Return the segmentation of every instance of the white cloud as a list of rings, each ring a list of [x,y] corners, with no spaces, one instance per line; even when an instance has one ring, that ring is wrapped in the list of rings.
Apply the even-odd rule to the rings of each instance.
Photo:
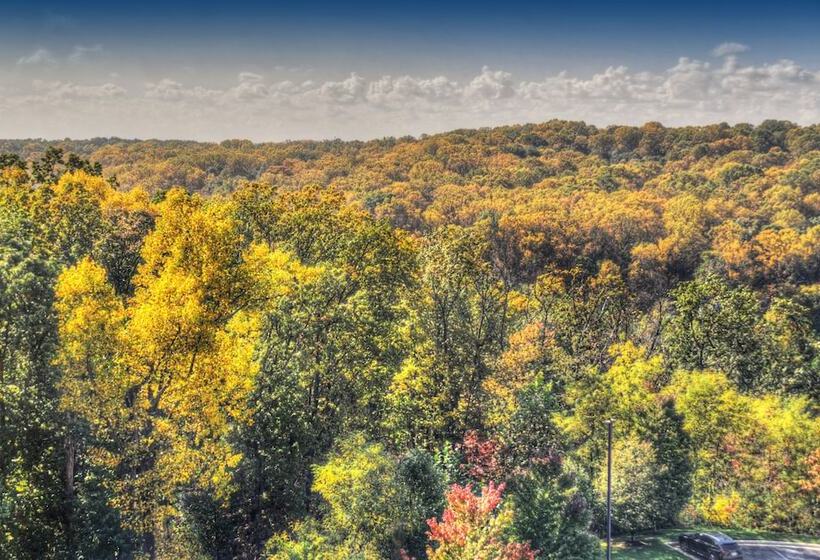
[[[461,88],[458,83],[443,76],[439,76],[429,79],[420,79],[405,75],[395,78],[388,76],[381,77],[369,83],[366,95],[367,101],[380,106],[400,107],[408,103],[420,102],[432,108],[438,103],[448,105],[460,96]]]
[[[667,71],[667,76],[661,87],[662,94],[670,101],[703,101],[715,93],[715,82],[717,75],[712,69],[710,63],[684,58],[679,59],[678,64]]]
[[[461,80],[446,76],[364,76],[354,72],[339,80],[273,80],[254,72],[241,72],[229,83],[207,86],[168,77],[128,91],[115,83],[126,78],[110,77],[100,84],[78,84],[68,81],[34,82],[29,92],[0,92],[0,136],[10,136],[11,122],[19,122],[22,131],[41,121],[53,131],[42,136],[78,136],[83,129],[90,135],[112,134],[143,137],[178,137],[216,140],[226,137],[248,137],[259,140],[335,137],[360,138],[442,131],[454,128],[538,121],[554,118],[577,119],[600,125],[617,123],[638,124],[655,119],[671,126],[712,122],[757,122],[766,118],[781,118],[803,123],[820,122],[820,71],[786,60],[754,65],[740,63],[735,55],[727,54],[718,62],[682,57],[663,71],[637,71],[624,66],[611,66],[587,77],[560,71],[537,80],[519,80],[503,69],[482,68],[474,77]]]
[[[64,100],[74,98],[94,98],[96,99],[118,97],[124,96],[127,92],[123,87],[109,82],[95,85],[82,85],[69,82],[55,81],[51,82],[36,80],[33,83],[34,92],[39,95],[49,99],[60,100]]]
[[[240,72],[237,79],[241,82],[260,82],[263,80],[263,76],[259,74],[251,72]]]
[[[510,73],[502,71],[494,71],[485,66],[482,69],[481,73],[470,82],[464,92],[469,96],[474,96],[485,99],[503,99],[511,97],[515,94],[514,82]]]
[[[37,49],[31,54],[21,57],[17,61],[17,65],[22,66],[31,65],[29,66],[40,65],[56,65],[59,59],[48,49],[42,47]],[[65,58],[68,62],[75,63],[81,62],[90,56],[102,52],[102,46],[98,44],[90,46],[76,45]],[[60,55],[60,59],[64,58]]]
[[[101,45],[97,44],[98,45],[88,46],[76,45],[68,57],[68,61],[75,63],[83,61],[91,55],[101,53],[103,49]]]
[[[366,100],[367,83],[365,79],[356,73],[351,73],[349,77],[341,81],[327,81],[320,85],[317,89],[306,92],[311,96],[315,95],[319,99],[331,103],[346,105]]]
[[[19,58],[16,65],[36,65],[47,64],[49,65],[56,64],[56,60],[48,49],[43,48],[39,48],[32,53],[32,54]]]
[[[147,83],[145,87],[145,97],[151,99],[157,99],[170,101],[181,100],[188,100],[193,99],[197,100],[216,99],[222,92],[197,86],[191,88],[185,87],[182,83],[166,78],[156,83]]]
[[[720,57],[734,55],[749,51],[750,47],[744,44],[733,42],[724,42],[717,46],[712,51],[712,55],[716,57]]]

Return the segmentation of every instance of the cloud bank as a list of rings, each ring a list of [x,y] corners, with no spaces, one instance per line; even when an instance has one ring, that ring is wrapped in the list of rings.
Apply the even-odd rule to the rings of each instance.
[[[539,121],[557,118],[582,120],[599,125],[619,123],[638,124],[655,119],[668,125],[699,124],[709,122],[758,122],[765,118],[787,119],[803,124],[820,122],[820,72],[787,59],[755,65],[741,63],[737,55],[749,48],[738,43],[725,43],[712,50],[718,60],[706,61],[683,57],[663,72],[647,72],[616,65],[586,77],[564,72],[529,81],[517,79],[508,71],[485,67],[472,78],[459,81],[446,76],[379,76],[366,78],[356,72],[337,80],[273,81],[258,73],[240,72],[233,82],[217,88],[169,77],[128,87],[109,79],[101,83],[36,80],[24,91],[0,92],[0,136],[77,137],[107,135],[130,137],[188,138],[210,140],[243,137],[259,140],[280,140],[290,138],[366,138],[440,131],[456,128]],[[37,64],[54,59],[38,52],[17,64]],[[98,48],[78,47],[84,56]]]
[[[714,57],[721,57],[729,55],[734,55],[749,51],[750,47],[741,43],[733,42],[725,42],[713,48],[712,53]]]

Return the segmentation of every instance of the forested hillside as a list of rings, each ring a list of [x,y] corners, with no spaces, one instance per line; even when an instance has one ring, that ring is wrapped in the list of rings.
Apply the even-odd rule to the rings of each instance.
[[[322,559],[594,559],[601,554],[607,418],[615,421],[613,524],[621,535],[683,522],[820,534],[820,125],[801,127],[779,120],[750,125],[665,128],[659,124],[600,129],[573,121],[454,132],[421,138],[257,144],[236,140],[215,144],[169,141],[0,141],[0,558]]]

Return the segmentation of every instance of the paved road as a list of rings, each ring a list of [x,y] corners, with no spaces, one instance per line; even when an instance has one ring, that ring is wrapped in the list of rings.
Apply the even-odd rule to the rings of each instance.
[[[778,542],[770,541],[748,541],[740,540],[739,543],[743,556],[744,560],[820,560],[820,545],[807,545],[799,543]],[[679,550],[677,543],[666,543],[671,547],[681,554],[693,560],[703,560],[693,555],[684,553]]]
[[[798,543],[768,542],[742,541],[738,541],[743,553],[744,560],[820,560],[820,546],[812,545],[805,545]]]

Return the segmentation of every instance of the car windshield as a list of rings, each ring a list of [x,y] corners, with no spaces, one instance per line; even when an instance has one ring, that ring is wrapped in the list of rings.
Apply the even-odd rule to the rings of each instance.
[[[720,534],[710,534],[709,536],[717,543],[721,545],[729,544],[733,544],[736,542],[732,538],[726,535],[718,533]]]

